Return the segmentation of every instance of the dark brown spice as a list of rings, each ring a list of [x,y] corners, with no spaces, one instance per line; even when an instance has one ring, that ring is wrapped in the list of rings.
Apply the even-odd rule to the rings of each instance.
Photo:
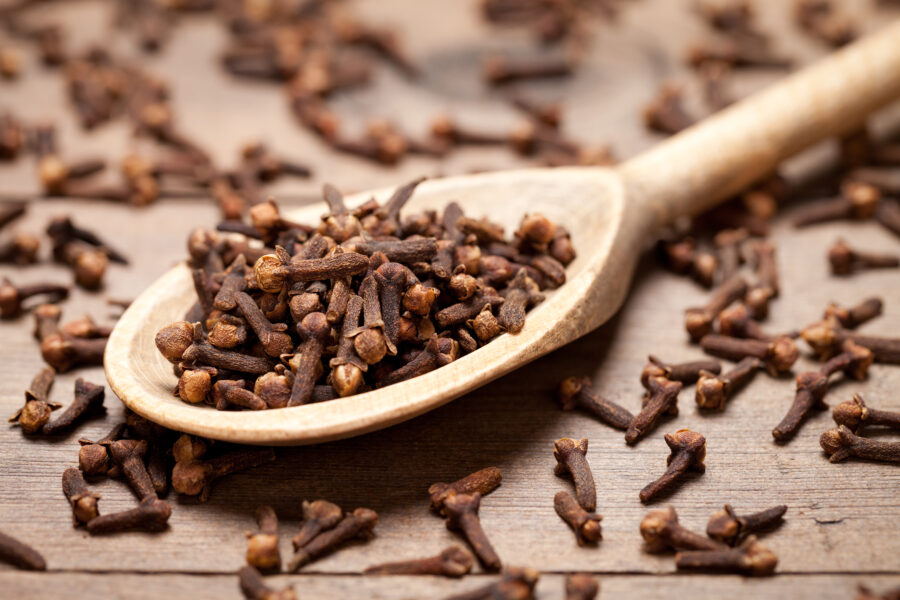
[[[879,189],[869,184],[856,182],[850,182],[842,188],[842,195],[836,198],[823,200],[805,206],[794,216],[793,225],[798,228],[829,221],[844,219],[864,220],[869,219],[874,215],[881,201],[881,193]]]
[[[634,417],[629,411],[613,402],[596,394],[591,387],[591,380],[587,377],[580,378],[570,377],[561,382],[557,391],[556,397],[563,410],[571,410],[577,406],[596,416],[603,422],[617,429],[626,430]]]
[[[55,379],[55,370],[51,367],[44,367],[33,379],[25,393],[25,405],[9,418],[8,422],[18,424],[26,434],[33,434],[39,432],[48,423],[51,416],[51,411],[61,407],[58,403],[49,402],[49,394]]]
[[[878,316],[882,313],[883,303],[881,299],[877,297],[873,297],[864,300],[858,304],[848,308],[842,307],[834,303],[829,303],[823,316],[824,319],[834,319],[839,323],[841,327],[848,329],[853,329]]]
[[[331,529],[339,523],[343,517],[343,511],[339,506],[325,500],[317,500],[310,502],[304,500],[302,504],[303,526],[291,541],[295,551],[303,547],[322,532]]]
[[[296,600],[297,597],[291,586],[279,590],[275,590],[265,585],[263,578],[259,571],[255,568],[251,566],[242,566],[238,572],[240,589],[243,595],[246,600]]]
[[[103,386],[90,383],[78,378],[75,383],[75,396],[73,402],[55,419],[45,424],[41,431],[45,435],[55,435],[66,431],[74,426],[81,420],[86,417],[104,412],[103,402],[105,390]]]
[[[11,281],[4,277],[0,283],[0,318],[9,319],[20,316],[25,309],[22,304],[30,298],[40,295],[49,295],[48,302],[58,302],[68,297],[70,287],[61,285],[43,283],[20,286],[13,285]]]
[[[795,435],[802,423],[812,410],[826,410],[827,406],[824,402],[824,397],[828,387],[828,376],[820,372],[806,372],[797,376],[797,388],[794,402],[785,417],[771,432],[777,441],[787,441]]]
[[[656,98],[644,108],[643,117],[645,125],[649,130],[668,135],[675,134],[692,125],[696,120],[687,113],[682,104],[683,96],[681,88],[672,84],[667,84],[662,86]]]
[[[565,600],[594,600],[599,592],[600,588],[599,583],[594,576],[587,573],[578,573],[566,576],[565,589]]]
[[[179,493],[192,496],[199,495],[201,502],[208,500],[213,482],[227,475],[244,470],[253,468],[275,460],[275,452],[270,448],[237,450],[206,461],[176,461],[172,474],[172,487]]]
[[[657,422],[663,414],[677,414],[677,397],[682,388],[681,382],[671,381],[663,377],[650,377],[647,383],[647,391],[643,408],[632,420],[627,427],[625,435],[626,443],[633,444],[643,437]]]
[[[461,577],[470,572],[474,562],[473,556],[466,550],[458,546],[450,546],[435,556],[419,559],[386,563],[369,567],[364,570],[364,574],[371,575],[440,575],[448,577]]]
[[[478,513],[481,497],[479,493],[470,494],[453,492],[444,499],[443,508],[447,518],[446,522],[448,529],[461,531],[467,541],[485,569],[491,571],[498,571],[502,565],[500,559],[489,540],[481,525]]]
[[[724,550],[679,552],[675,557],[675,561],[677,569],[683,569],[719,572],[730,572],[756,576],[768,576],[773,574],[778,560],[776,556],[765,546],[757,542],[755,536],[750,536],[739,548],[729,548]]]
[[[712,516],[707,525],[707,535],[713,539],[734,546],[747,535],[770,529],[780,524],[783,516],[787,509],[787,505],[779,505],[756,513],[738,516],[730,505],[726,504],[723,509]]]
[[[723,543],[694,532],[684,527],[679,523],[677,514],[674,508],[670,507],[666,509],[650,511],[642,520],[640,526],[640,531],[648,552],[655,553],[663,552],[671,549],[680,550],[717,550],[727,548]]]
[[[828,257],[831,267],[832,274],[843,276],[870,269],[895,268],[900,267],[900,259],[897,255],[886,253],[877,253],[857,250],[852,248],[842,239],[838,239],[828,251]]]
[[[721,375],[715,376],[711,373],[703,372],[697,382],[695,399],[699,408],[724,411],[726,402],[734,393],[749,383],[762,364],[759,359],[752,357],[745,357],[733,369]]]
[[[278,518],[272,506],[262,505],[256,509],[255,517],[259,528],[259,533],[247,534],[248,538],[246,556],[247,564],[264,572],[281,570],[281,559],[278,546],[279,539]]]
[[[602,533],[600,522],[603,517],[595,513],[584,510],[574,498],[567,491],[559,491],[554,498],[554,507],[557,513],[575,532],[577,542],[579,546],[594,544],[602,538]]]
[[[660,478],[644,487],[639,494],[642,503],[652,502],[663,493],[671,489],[684,475],[688,470],[703,474],[705,470],[704,460],[706,453],[706,440],[701,434],[685,429],[681,429],[672,434],[665,434],[665,441],[671,450],[671,454],[667,459],[668,466],[666,471]]]
[[[70,467],[65,470],[62,476],[62,485],[63,491],[72,508],[75,525],[88,523],[99,515],[97,502],[101,497],[100,495],[89,491],[81,473],[78,469]]]
[[[46,563],[43,556],[30,546],[4,533],[0,532],[0,560],[23,570],[46,571]]]
[[[765,340],[743,339],[714,334],[704,335],[700,342],[702,349],[707,353],[730,360],[741,360],[747,357],[753,357],[762,360],[767,371],[774,376],[788,372],[799,356],[799,352],[793,340],[786,336],[780,336],[771,341]]]
[[[502,85],[517,81],[568,76],[573,72],[573,65],[571,60],[563,56],[555,55],[539,55],[515,59],[511,57],[502,55],[491,55],[484,62],[484,76],[487,82],[493,85]]]
[[[641,375],[641,383],[645,388],[649,388],[649,380],[653,377],[661,377],[669,380],[684,383],[694,383],[701,377],[704,372],[711,374],[718,374],[721,370],[721,364],[717,361],[709,359],[670,364],[665,362],[653,355],[648,355],[648,363],[643,369]]]
[[[351,513],[346,515],[335,527],[320,534],[298,549],[288,563],[288,572],[295,572],[307,564],[334,551],[344,543],[357,538],[362,539],[369,539],[374,536],[373,529],[377,523],[378,517],[374,510],[366,508],[357,508]]]
[[[459,594],[448,597],[444,600],[478,600],[489,598],[500,600],[530,600],[534,598],[533,592],[541,573],[533,569],[517,567],[507,567],[499,581]]]
[[[554,471],[557,476],[567,475],[572,478],[575,488],[577,501],[586,511],[593,511],[596,507],[596,491],[592,473],[586,459],[588,441],[585,437],[578,441],[570,438],[561,438],[554,443],[554,456],[557,461]]]
[[[856,435],[843,425],[839,425],[838,428],[824,432],[820,437],[820,444],[832,463],[836,463],[850,457],[881,462],[900,463],[900,442],[889,442],[864,438]]]
[[[879,426],[891,429],[900,429],[900,413],[870,408],[859,393],[855,393],[852,400],[843,402],[834,407],[832,415],[836,424],[846,427],[855,433],[868,426]]]
[[[58,372],[63,373],[77,367],[102,365],[102,364],[108,338],[79,338],[65,337],[59,334],[53,334],[43,340],[40,346],[41,354],[45,362],[52,366]]]
[[[477,493],[481,496],[485,496],[498,487],[502,481],[502,475],[498,467],[487,467],[466,476],[450,484],[441,482],[432,484],[428,490],[432,510],[443,513],[444,502],[450,495],[458,493],[471,495]]]
[[[85,475],[90,476],[108,475],[119,470],[118,466],[111,465],[109,451],[110,444],[122,438],[125,433],[126,426],[124,422],[116,425],[106,436],[95,442],[82,438],[78,440],[81,446],[79,450],[79,468]]]
[[[875,362],[894,364],[900,364],[900,338],[891,338],[863,335],[837,326],[834,321],[826,319],[806,328],[802,332],[802,336],[820,359],[827,359],[842,349],[845,342],[849,340],[872,351]]]
[[[698,341],[706,335],[712,333],[714,320],[718,314],[732,303],[743,297],[747,291],[748,287],[746,280],[738,275],[720,284],[714,291],[707,304],[701,307],[686,309],[685,314],[685,327],[690,336],[692,341]]]
[[[141,501],[151,497],[156,498],[157,494],[146,468],[144,461],[148,448],[148,443],[144,440],[117,440],[109,444],[109,454],[113,461],[118,465],[128,481],[129,485]]]
[[[99,516],[91,520],[87,525],[88,532],[92,535],[106,534],[136,530],[155,532],[165,531],[171,513],[171,507],[165,502],[153,495],[143,499],[138,507],[123,511]]]

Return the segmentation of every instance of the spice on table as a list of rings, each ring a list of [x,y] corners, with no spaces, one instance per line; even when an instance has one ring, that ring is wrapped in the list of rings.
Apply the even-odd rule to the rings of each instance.
[[[645,542],[647,551],[653,553],[663,552],[671,549],[680,550],[718,550],[726,547],[723,543],[694,532],[686,528],[679,523],[677,514],[673,506],[665,509],[651,511],[645,515],[640,524],[640,533]]]
[[[46,562],[42,555],[30,546],[4,533],[0,532],[0,560],[23,570],[46,571]]]
[[[79,469],[87,476],[109,475],[118,473],[120,469],[118,465],[112,465],[108,450],[111,443],[122,438],[125,433],[126,423],[118,423],[107,435],[95,442],[84,438],[78,440],[80,445],[79,454]]]
[[[418,559],[386,563],[369,567],[364,570],[364,574],[371,575],[440,575],[448,577],[461,577],[470,572],[475,560],[470,552],[458,546],[450,546],[434,556]]]
[[[42,358],[59,372],[63,373],[77,367],[96,366],[102,364],[108,338],[104,337],[94,338],[81,338],[65,336],[58,332],[42,340],[40,347]]]
[[[633,444],[640,440],[652,428],[664,414],[677,414],[678,409],[677,404],[678,395],[682,388],[682,382],[671,381],[663,377],[650,377],[647,382],[647,391],[642,409],[632,420],[627,427],[625,435],[626,443]]]
[[[534,598],[534,589],[541,574],[536,570],[530,568],[514,567],[510,566],[502,573],[501,578],[497,581],[469,591],[447,597],[443,600],[475,600],[485,598],[528,600]]]
[[[467,494],[478,494],[485,496],[498,487],[502,481],[502,472],[496,467],[486,467],[449,484],[441,482],[432,484],[428,489],[432,510],[443,514],[444,502],[453,493]]]
[[[641,373],[641,383],[646,389],[650,384],[650,379],[654,377],[660,377],[683,383],[694,383],[704,374],[719,374],[722,365],[717,361],[709,359],[677,363],[667,363],[653,355],[649,355],[647,363]]]
[[[575,532],[577,542],[579,546],[594,544],[601,539],[602,533],[600,522],[603,517],[595,513],[586,511],[578,503],[567,491],[559,491],[554,498],[554,507],[557,513]]]
[[[600,584],[593,575],[586,573],[575,573],[567,576],[565,582],[565,600],[594,600],[599,592],[600,588]]]
[[[373,510],[366,508],[357,508],[352,513],[348,513],[335,527],[318,535],[297,550],[288,563],[288,572],[295,572],[307,564],[321,557],[334,551],[341,545],[353,539],[371,539],[374,535],[373,530],[379,517]]]
[[[563,410],[571,410],[577,406],[594,415],[603,422],[617,429],[626,430],[634,417],[629,411],[615,403],[597,394],[591,387],[591,380],[587,377],[580,378],[576,377],[569,377],[560,383],[557,392],[556,397]]]
[[[11,319],[20,316],[26,309],[22,304],[27,300],[35,296],[44,295],[48,296],[47,302],[58,302],[67,298],[70,290],[68,286],[46,283],[31,284],[20,286],[14,285],[9,279],[4,277],[0,283],[0,319]]]
[[[554,456],[557,461],[554,471],[557,476],[562,476],[566,475],[572,478],[575,489],[575,496],[580,506],[587,511],[593,511],[596,507],[596,491],[592,473],[586,458],[588,443],[586,438],[577,441],[570,438],[561,438],[554,443]]]
[[[839,403],[833,410],[832,417],[836,424],[845,426],[853,432],[858,434],[861,429],[871,426],[900,430],[900,412],[881,410],[869,407],[865,402],[861,394],[855,393],[852,400]]]
[[[278,519],[274,509],[267,505],[257,507],[255,516],[259,529],[259,533],[247,533],[247,545],[246,558],[248,565],[263,571],[279,571],[281,566],[281,559],[278,546],[279,536]]]
[[[768,372],[774,376],[788,372],[799,356],[799,352],[793,340],[786,336],[780,336],[771,341],[767,340],[744,339],[715,334],[709,334],[702,337],[700,343],[703,350],[710,354],[731,360],[741,360],[747,357],[759,358]]]
[[[474,494],[458,493],[452,493],[444,501],[444,512],[446,516],[447,529],[460,531],[485,569],[491,571],[498,571],[502,565],[501,560],[483,529],[478,514],[481,499],[481,495],[476,492]]]
[[[18,424],[26,434],[33,434],[39,432],[49,421],[53,410],[60,408],[61,404],[49,401],[49,394],[55,379],[55,370],[51,367],[44,367],[33,379],[25,393],[25,405],[9,418],[8,422]]]
[[[701,474],[705,472],[706,438],[700,434],[686,429],[681,429],[672,434],[665,434],[665,440],[671,451],[667,462],[668,466],[665,472],[660,478],[644,487],[639,494],[642,503],[652,502],[665,492],[671,490],[683,477],[690,470]]]
[[[322,532],[331,529],[340,522],[343,517],[343,511],[339,506],[325,500],[316,500],[311,502],[304,500],[302,506],[303,523],[300,530],[291,541],[295,551],[301,548]]]
[[[164,531],[167,527],[167,523],[171,513],[171,507],[165,502],[152,495],[143,499],[138,507],[120,512],[107,514],[96,517],[87,524],[88,533],[95,535],[107,534],[137,530],[155,532]]]
[[[733,303],[741,299],[747,291],[748,285],[745,279],[740,275],[736,275],[718,286],[713,292],[707,304],[701,307],[688,308],[685,312],[685,327],[692,341],[698,341],[706,335],[712,333],[714,320],[719,313]]]
[[[746,536],[770,529],[780,525],[783,516],[787,509],[787,505],[780,505],[754,513],[746,515],[737,515],[730,504],[726,504],[721,511],[716,512],[710,519],[707,525],[707,535],[711,538],[733,546]]]
[[[78,469],[70,467],[63,472],[62,479],[63,491],[72,508],[74,521],[76,525],[88,523],[99,515],[97,502],[101,497],[100,495],[89,491],[81,473]]]
[[[44,425],[41,431],[44,435],[55,435],[67,431],[84,418],[105,412],[103,404],[105,390],[104,386],[90,383],[79,377],[75,383],[75,396],[73,402],[60,414],[54,419]]]
[[[894,442],[869,439],[856,435],[843,425],[839,425],[838,428],[824,432],[820,437],[820,444],[832,463],[839,462],[851,457],[867,460],[892,463],[900,463],[900,442]]]
[[[773,574],[778,561],[777,556],[767,547],[757,542],[756,537],[751,535],[738,548],[727,548],[723,550],[687,551],[680,552],[674,557],[677,569],[737,573],[755,576],[768,576]]]
[[[199,496],[200,502],[205,502],[208,498],[214,482],[223,477],[233,473],[257,467],[268,462],[274,461],[276,457],[274,451],[269,448],[235,450],[205,461],[199,460],[177,461],[172,472],[172,486],[178,493],[190,496]]]
[[[246,600],[297,600],[297,597],[292,587],[289,586],[280,590],[276,590],[266,585],[260,572],[255,568],[251,566],[243,566],[238,570],[239,586],[243,595]]]

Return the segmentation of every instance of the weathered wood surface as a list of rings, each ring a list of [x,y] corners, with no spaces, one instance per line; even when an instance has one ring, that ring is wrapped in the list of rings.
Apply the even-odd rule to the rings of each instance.
[[[600,392],[636,411],[640,405],[639,373],[650,351],[670,360],[701,356],[683,333],[681,310],[702,301],[706,294],[689,281],[666,274],[646,259],[623,311],[602,329],[477,392],[411,422],[359,438],[314,447],[278,450],[279,462],[221,481],[206,504],[174,498],[169,532],[91,538],[74,528],[60,485],[61,471],[77,462],[77,437],[98,438],[121,418],[121,408],[110,394],[108,415],[56,440],[25,440],[16,427],[0,431],[0,522],[4,531],[33,543],[47,558],[50,574],[27,574],[0,567],[0,587],[8,597],[58,597],[66,593],[102,597],[239,597],[234,571],[244,563],[244,531],[252,529],[255,505],[272,504],[283,521],[283,553],[299,523],[301,499],[328,498],[347,508],[369,506],[381,515],[375,539],[312,564],[307,575],[288,577],[303,598],[437,598],[487,581],[482,575],[458,582],[420,578],[362,578],[357,573],[375,562],[429,555],[458,540],[427,508],[427,486],[493,464],[503,469],[504,484],[481,503],[483,524],[505,563],[541,569],[540,598],[562,597],[562,573],[585,570],[602,574],[602,599],[690,594],[695,597],[852,598],[857,581],[879,589],[900,585],[900,469],[852,461],[832,466],[819,449],[818,435],[831,426],[830,413],[817,413],[790,444],[775,445],[770,433],[793,399],[793,380],[760,376],[718,415],[699,415],[689,391],[681,393],[679,417],[666,421],[635,448],[625,446],[622,435],[579,413],[561,413],[552,400],[552,389],[564,375],[591,374]],[[465,151],[440,164],[419,158],[389,170],[330,154],[290,122],[281,94],[268,86],[228,83],[225,93],[216,86],[225,80],[211,65],[223,36],[216,27],[201,21],[178,28],[168,50],[153,64],[172,77],[179,120],[224,160],[231,161],[239,144],[255,136],[312,163],[318,176],[311,182],[279,184],[276,196],[309,197],[325,179],[349,190],[391,184],[417,174],[503,167],[521,163],[503,151]],[[679,58],[687,39],[703,29],[680,1],[644,0],[623,12],[620,29],[604,28],[581,75],[571,82],[538,86],[548,97],[566,97],[566,125],[579,139],[611,142],[623,158],[654,142],[641,131],[635,112],[654,93],[657,79],[680,72]],[[729,577],[675,575],[671,555],[644,554],[637,526],[648,509],[638,502],[637,491],[665,469],[666,448],[661,434],[684,427],[703,433],[708,439],[707,471],[657,505],[673,504],[686,525],[702,531],[710,514],[726,502],[747,511],[782,503],[789,505],[784,526],[764,540],[780,556],[779,576],[761,582]],[[460,77],[477,77],[477,49],[526,42],[516,34],[486,36],[471,6],[407,0],[393,4],[364,2],[360,9],[405,25],[411,50],[427,58],[429,93],[417,92],[386,69],[373,90],[343,100],[342,112],[355,115],[398,114],[411,130],[425,126],[433,105],[464,106],[467,119],[514,124],[517,116],[474,84],[449,85]],[[874,293],[885,298],[885,314],[862,331],[886,333],[900,332],[900,277],[890,270],[841,280],[830,278],[823,253],[838,234],[863,247],[897,251],[898,241],[873,223],[827,225],[798,232],[789,227],[787,210],[775,230],[783,287],[766,327],[775,332],[816,320],[829,300],[848,304]],[[88,312],[101,320],[108,312],[104,297],[132,297],[183,256],[187,231],[216,219],[213,207],[196,201],[166,201],[141,211],[102,204],[37,201],[20,229],[38,232],[50,215],[70,210],[77,220],[105,229],[111,243],[126,249],[134,265],[111,268],[104,294],[77,293],[64,307],[67,318]],[[552,495],[572,484],[553,475],[552,441],[563,436],[588,438],[605,538],[596,549],[577,548],[572,533],[553,512]],[[83,138],[63,105],[60,79],[30,67],[23,82],[0,85],[0,104],[31,118],[61,114],[63,152],[71,157],[87,148],[113,156],[130,142],[120,124]],[[0,325],[0,414],[10,414],[22,404],[22,390],[42,364],[28,318]],[[872,405],[900,410],[898,367],[875,365],[867,382],[838,382],[826,398],[831,406],[860,391]],[[100,4],[78,3],[56,14],[85,17],[75,40],[95,40],[105,14]],[[0,166],[0,194],[33,190],[33,166],[25,159],[14,166]],[[104,513],[131,507],[135,498],[119,481],[98,484]],[[16,282],[70,278],[66,270],[46,265],[26,270],[0,269]],[[52,399],[68,403],[76,375],[101,383],[100,368],[59,376]],[[787,3],[767,2],[762,26],[787,32]],[[791,38],[783,44],[803,57],[816,54],[817,45]],[[741,85],[757,86],[770,76],[751,76]],[[794,372],[815,364],[804,356]]]

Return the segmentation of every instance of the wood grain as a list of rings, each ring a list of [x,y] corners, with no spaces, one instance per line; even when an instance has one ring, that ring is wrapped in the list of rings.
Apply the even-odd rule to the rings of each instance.
[[[505,563],[540,568],[539,598],[562,598],[562,573],[586,569],[603,575],[602,598],[656,598],[673,594],[707,598],[852,598],[858,581],[879,589],[900,585],[898,522],[900,469],[852,461],[832,466],[819,450],[817,436],[832,425],[829,413],[817,413],[789,445],[775,445],[770,433],[793,399],[793,382],[760,376],[718,415],[699,415],[688,390],[680,395],[681,416],[665,422],[635,448],[625,446],[622,435],[579,413],[559,412],[550,395],[563,376],[587,373],[601,393],[637,411],[642,391],[637,378],[649,352],[674,360],[701,357],[681,329],[681,311],[704,300],[704,291],[643,261],[624,308],[605,327],[474,393],[413,421],[353,440],[307,448],[279,449],[279,462],[221,481],[207,505],[174,498],[170,531],[160,535],[136,534],[94,539],[74,528],[60,485],[62,470],[77,463],[77,437],[99,437],[121,418],[122,408],[108,391],[109,414],[60,439],[25,440],[17,427],[0,430],[0,527],[44,552],[50,574],[19,573],[0,566],[0,588],[11,597],[60,597],[63,593],[103,597],[239,597],[234,571],[243,564],[244,531],[254,529],[253,510],[260,503],[273,504],[283,521],[283,552],[299,524],[301,500],[325,497],[349,508],[368,505],[381,515],[374,540],[310,565],[310,573],[277,581],[295,581],[301,598],[423,598],[475,587],[487,579],[478,574],[459,582],[419,578],[363,578],[358,572],[375,562],[428,555],[460,540],[428,511],[427,487],[493,464],[502,468],[505,483],[481,503],[484,527]],[[217,156],[231,162],[238,145],[256,132],[280,149],[308,159],[318,169],[315,181],[279,184],[276,196],[307,197],[326,179],[348,190],[390,185],[425,172],[463,173],[475,168],[502,168],[521,163],[503,151],[464,151],[441,164],[417,159],[388,170],[329,154],[290,122],[281,95],[267,86],[228,83],[209,67],[223,38],[216,28],[201,21],[178,28],[171,47],[153,65],[172,75],[178,113],[192,133],[211,141]],[[652,145],[657,138],[643,134],[635,112],[654,93],[657,80],[683,72],[679,60],[687,39],[703,29],[689,13],[689,1],[642,0],[623,13],[619,28],[604,27],[582,75],[570,83],[536,86],[547,98],[566,95],[568,131],[584,141],[611,141],[623,158]],[[637,526],[647,510],[636,498],[641,487],[664,470],[667,452],[661,434],[683,427],[702,432],[708,439],[707,473],[689,482],[658,506],[674,505],[684,524],[702,531],[710,514],[729,501],[741,512],[785,502],[789,507],[784,526],[764,539],[779,556],[779,575],[769,580],[675,575],[671,557],[644,554]],[[426,57],[430,95],[425,101],[389,72],[379,73],[377,87],[360,98],[342,98],[344,112],[360,116],[395,98],[410,127],[425,126],[434,100],[445,93],[468,119],[514,124],[518,117],[476,86],[450,86],[451,77],[477,77],[477,49],[528,42],[516,33],[488,35],[471,5],[404,0],[386,9],[363,5],[380,19],[405,23],[411,49]],[[774,227],[783,290],[765,327],[777,332],[817,319],[829,299],[847,305],[875,293],[885,298],[885,314],[862,329],[870,333],[900,332],[900,286],[896,273],[886,271],[840,280],[829,277],[824,250],[839,234],[855,245],[896,252],[899,242],[873,223],[838,224],[793,231],[789,208]],[[108,314],[103,297],[133,297],[182,257],[189,229],[216,221],[212,206],[194,201],[166,201],[140,211],[105,204],[37,201],[19,230],[40,231],[51,215],[72,210],[77,221],[106,229],[110,242],[129,251],[132,267],[112,266],[104,294],[77,292],[65,306],[66,317]],[[552,442],[562,436],[590,438],[588,455],[597,485],[605,538],[596,549],[577,548],[572,533],[553,511],[552,495],[572,484],[553,475]],[[114,155],[129,144],[126,129],[112,126],[82,137],[64,105],[60,80],[30,64],[27,78],[17,84],[0,84],[0,102],[32,118],[60,113],[63,119],[62,145],[68,155],[89,148]],[[0,323],[0,414],[10,414],[22,404],[22,391],[42,363],[27,319]],[[900,368],[875,364],[867,382],[838,382],[825,399],[832,406],[860,391],[871,405],[900,411]],[[82,18],[75,44],[95,38],[105,13],[97,3],[86,2],[59,9]],[[30,160],[0,167],[0,193],[28,191],[34,179]],[[103,513],[134,506],[133,495],[120,481],[97,484]],[[789,2],[763,2],[762,28],[788,33]],[[17,283],[70,276],[66,270],[48,264],[29,270],[0,269]],[[779,47],[806,59],[823,50],[803,37],[778,39]],[[58,379],[52,399],[69,403],[76,373]],[[741,91],[761,85],[777,75],[769,73],[742,78]],[[100,368],[77,372],[90,381],[103,382]],[[795,372],[816,364],[803,357]],[[447,10],[439,28],[431,15]],[[458,39],[475,44],[463,54]]]

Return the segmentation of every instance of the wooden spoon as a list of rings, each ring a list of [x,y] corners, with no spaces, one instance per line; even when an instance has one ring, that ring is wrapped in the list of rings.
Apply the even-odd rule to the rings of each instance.
[[[278,410],[230,412],[186,404],[171,394],[176,381],[171,367],[154,346],[154,334],[166,324],[181,319],[196,298],[187,266],[177,266],[141,294],[120,319],[106,347],[105,366],[110,386],[131,410],[166,427],[215,439],[254,444],[308,444],[357,435],[398,423],[433,409],[582,336],[607,321],[622,304],[641,251],[651,243],[659,227],[679,216],[699,213],[773,171],[779,162],[823,139],[847,133],[860,126],[869,114],[900,96],[900,20],[668,140],[615,168],[577,168],[535,169],[453,177],[428,181],[419,186],[406,210],[438,209],[456,200],[470,216],[485,215],[513,228],[525,213],[538,212],[567,227],[579,256],[567,269],[568,282],[528,314],[525,328],[517,335],[505,334],[449,365],[409,381],[343,399]],[[322,205],[311,205],[287,214],[294,221],[316,223],[323,211]],[[368,192],[347,198],[351,207],[373,196]],[[392,189],[373,194],[383,200]]]

